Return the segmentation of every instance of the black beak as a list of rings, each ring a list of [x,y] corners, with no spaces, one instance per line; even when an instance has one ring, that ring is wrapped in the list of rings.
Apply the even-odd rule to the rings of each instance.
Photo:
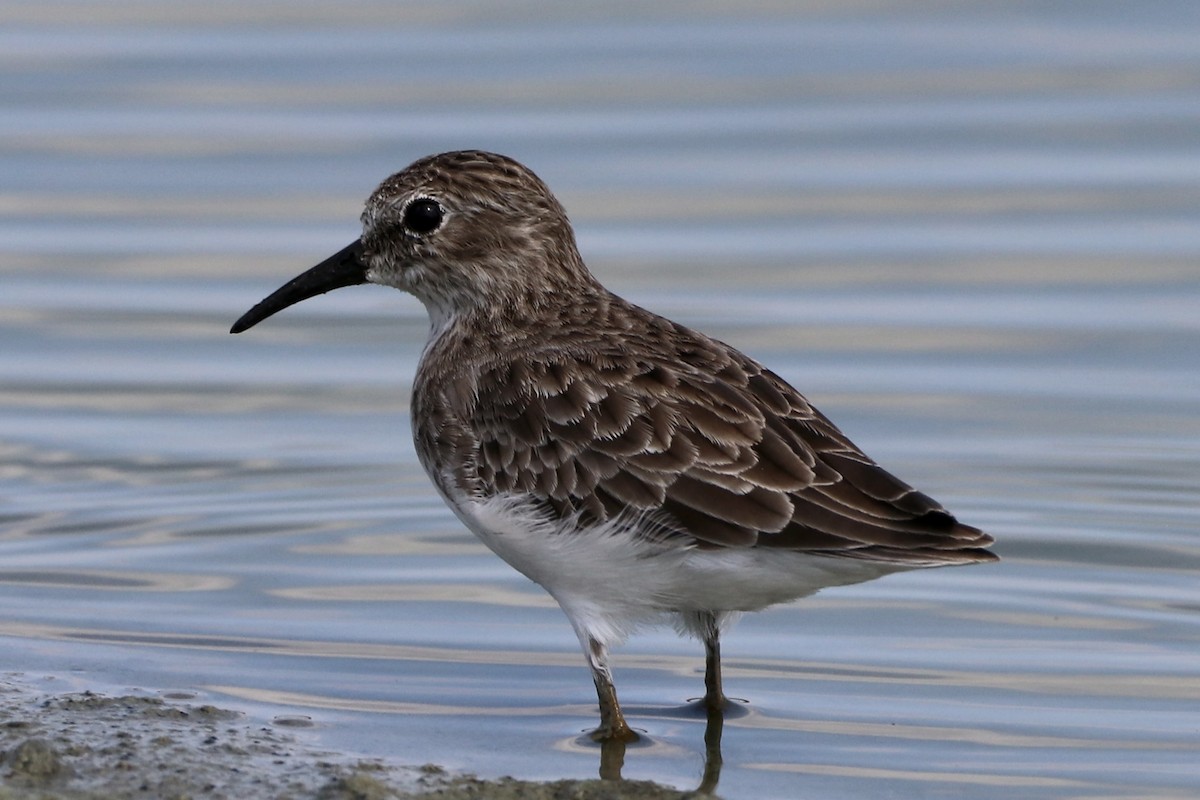
[[[339,288],[366,283],[366,266],[361,259],[363,248],[361,240],[356,241],[290,281],[257,304],[233,324],[229,332],[236,334],[246,330],[283,309],[309,298]]]

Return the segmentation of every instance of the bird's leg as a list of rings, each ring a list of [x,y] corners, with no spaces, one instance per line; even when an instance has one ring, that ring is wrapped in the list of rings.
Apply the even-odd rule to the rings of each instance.
[[[638,735],[630,728],[625,720],[618,701],[615,688],[607,662],[607,654],[605,645],[593,638],[587,636],[585,650],[591,668],[599,702],[601,720],[599,728],[591,733],[592,740],[604,742],[611,741],[630,742],[638,740]]]
[[[704,642],[706,653],[706,661],[705,682],[706,690],[704,701],[705,707],[711,711],[723,711],[728,702],[723,692],[721,672],[721,664],[719,636],[720,632],[714,614],[705,614],[703,619],[706,629],[704,637]]]

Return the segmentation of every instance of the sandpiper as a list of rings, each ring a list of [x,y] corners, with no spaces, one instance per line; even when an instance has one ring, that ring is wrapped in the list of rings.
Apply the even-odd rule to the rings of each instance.
[[[564,208],[534,172],[508,157],[481,151],[457,151],[423,158],[384,181],[366,200],[361,238],[272,293],[235,323],[230,332],[239,333],[292,304],[339,287],[371,282],[408,291],[424,303],[432,323],[413,387],[412,414],[415,444],[421,463],[450,509],[493,551],[552,595],[570,620],[593,674],[601,711],[597,740],[628,741],[637,738],[620,710],[607,659],[608,650],[640,625],[665,621],[702,641],[706,649],[705,705],[715,711],[726,705],[720,674],[720,636],[741,613],[800,598],[828,586],[857,583],[901,570],[995,560],[987,533],[959,522],[939,504],[879,467],[786,381],[735,348],[627,302],[603,287],[584,265]]]

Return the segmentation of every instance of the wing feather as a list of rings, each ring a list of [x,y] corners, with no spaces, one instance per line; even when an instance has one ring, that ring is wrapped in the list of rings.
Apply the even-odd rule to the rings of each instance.
[[[630,306],[645,316],[642,330],[627,322],[623,340],[579,334],[586,345],[567,351],[545,348],[515,351],[475,371],[470,387],[447,379],[441,410],[427,415],[440,421],[441,428],[425,432],[430,449],[456,450],[467,467],[458,479],[480,495],[523,491],[543,500],[554,514],[579,514],[600,520],[621,514],[653,515],[657,536],[664,532],[685,545],[704,547],[766,547],[897,562],[944,563],[989,560],[990,536],[958,522],[941,506],[874,463],[788,383],[732,348]]]

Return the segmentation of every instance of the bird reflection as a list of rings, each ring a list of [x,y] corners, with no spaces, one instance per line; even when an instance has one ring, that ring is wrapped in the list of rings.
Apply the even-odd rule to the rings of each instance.
[[[704,738],[705,748],[705,758],[702,779],[696,791],[697,794],[712,794],[717,787],[723,763],[721,748],[725,709],[708,709]]]
[[[721,744],[725,714],[725,710],[705,707],[706,723],[704,738],[705,752],[703,773],[700,782],[695,791],[696,794],[710,794],[714,792],[718,783],[723,763]],[[622,771],[624,764],[627,743],[618,739],[601,742],[599,777],[603,780],[618,781],[623,780]],[[637,742],[633,742],[634,747],[638,746]]]

